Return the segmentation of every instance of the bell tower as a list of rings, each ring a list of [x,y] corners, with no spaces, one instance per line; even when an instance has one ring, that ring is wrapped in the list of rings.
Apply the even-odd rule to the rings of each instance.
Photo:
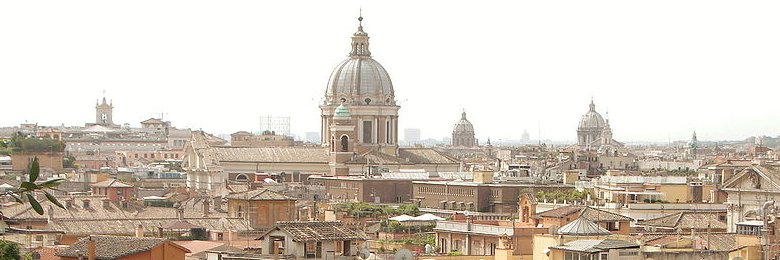
[[[102,98],[102,103],[98,102],[96,104],[96,119],[95,124],[105,126],[114,126],[112,119],[112,115],[113,107],[112,102],[107,102],[105,96]]]
[[[331,169],[330,174],[332,176],[345,176],[349,175],[349,167],[344,164],[351,160],[355,154],[355,145],[358,143],[356,137],[357,136],[356,127],[352,119],[352,116],[348,108],[343,103],[335,109],[331,123],[329,127],[330,133],[329,150],[330,154],[329,163]]]

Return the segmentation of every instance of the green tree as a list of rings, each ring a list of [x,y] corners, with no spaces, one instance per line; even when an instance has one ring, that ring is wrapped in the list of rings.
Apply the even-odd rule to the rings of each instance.
[[[21,258],[20,255],[20,251],[19,246],[15,243],[9,241],[1,240],[0,241],[0,260],[16,260]]]
[[[21,183],[19,189],[8,191],[4,194],[13,197],[18,203],[25,203],[24,200],[31,205],[35,212],[41,215],[45,214],[43,208],[35,197],[36,194],[43,193],[46,198],[52,203],[61,208],[65,208],[53,195],[48,192],[48,190],[56,190],[56,188],[64,179],[54,179],[42,182],[36,182],[40,174],[40,168],[38,158],[34,157],[27,174],[28,176],[28,180]]]

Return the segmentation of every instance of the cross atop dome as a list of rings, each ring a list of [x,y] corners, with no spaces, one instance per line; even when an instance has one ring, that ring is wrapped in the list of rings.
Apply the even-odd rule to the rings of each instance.
[[[363,30],[362,21],[363,19],[362,14],[358,18],[359,24],[358,31],[353,34],[352,41],[352,49],[350,53],[350,57],[370,57],[371,53],[369,50],[369,38],[367,33]]]

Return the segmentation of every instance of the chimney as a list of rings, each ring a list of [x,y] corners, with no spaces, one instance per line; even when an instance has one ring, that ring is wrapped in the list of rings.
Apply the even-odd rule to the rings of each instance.
[[[83,206],[83,208],[88,209],[86,208],[90,208],[90,199],[84,199],[82,200]]]
[[[163,236],[163,228],[160,226],[158,226],[157,229],[157,237],[162,238]]]
[[[228,241],[232,241],[235,240],[235,231],[231,230],[228,230],[227,233],[227,239]]]
[[[102,207],[105,208],[110,208],[110,200],[107,198],[101,200],[102,204]]]
[[[184,217],[184,206],[181,206],[176,209],[177,217],[177,218],[179,221],[183,221]]]
[[[51,222],[51,219],[54,218],[54,206],[53,208],[50,204],[49,206],[49,211],[46,211],[46,222]]]
[[[209,198],[207,197],[205,197],[203,201],[203,217],[208,217],[209,213],[209,205],[210,207]]]
[[[87,250],[88,260],[95,260],[96,258],[96,246],[95,242],[92,237],[93,236],[89,236],[87,244]]]
[[[219,212],[223,211],[222,210],[222,198],[220,197],[216,197],[213,201],[213,207],[214,211]]]
[[[138,237],[144,237],[144,229],[142,225],[140,223],[135,229],[135,236]]]
[[[72,208],[74,205],[74,200],[72,198],[68,198],[65,200],[66,204],[66,208]]]

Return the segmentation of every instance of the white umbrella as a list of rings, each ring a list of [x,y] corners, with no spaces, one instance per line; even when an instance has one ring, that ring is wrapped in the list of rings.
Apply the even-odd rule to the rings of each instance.
[[[395,216],[397,217],[388,218],[391,220],[402,222],[406,221],[415,220],[415,217],[414,217],[407,215],[403,214],[405,215]]]
[[[434,215],[429,213],[427,213],[414,218],[414,220],[417,221],[438,221],[445,220],[445,219]]]

